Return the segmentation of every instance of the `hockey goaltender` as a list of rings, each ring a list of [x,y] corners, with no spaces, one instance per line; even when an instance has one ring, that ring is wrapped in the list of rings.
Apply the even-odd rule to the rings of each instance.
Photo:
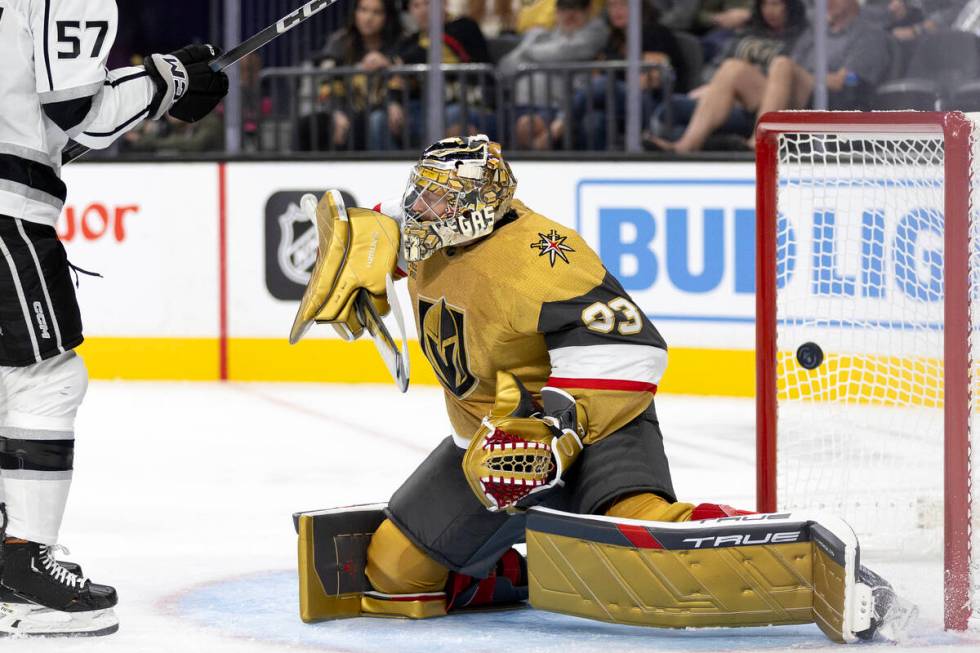
[[[894,637],[913,619],[915,608],[896,596],[887,582],[860,564],[858,543],[852,528],[836,517],[793,514],[755,514],[718,504],[681,503],[675,498],[653,398],[667,363],[667,347],[661,335],[579,234],[515,200],[516,180],[497,143],[479,136],[442,140],[427,148],[413,169],[403,198],[368,209],[345,207],[338,191],[303,198],[302,205],[319,230],[319,256],[290,335],[296,343],[314,322],[332,324],[345,339],[373,335],[402,389],[407,389],[407,361],[379,318],[390,310],[401,320],[391,280],[406,277],[421,345],[443,387],[452,431],[386,503],[297,514],[301,616],[306,621],[366,615],[426,618],[477,607],[504,606],[528,600],[534,608],[619,623],[671,628],[746,626],[816,623],[831,640],[845,642]],[[526,560],[512,545],[527,541]]]

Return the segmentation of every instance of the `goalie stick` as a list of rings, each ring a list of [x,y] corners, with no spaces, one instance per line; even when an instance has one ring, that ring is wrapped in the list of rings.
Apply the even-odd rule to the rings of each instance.
[[[339,0],[311,0],[213,60],[209,64],[210,68],[215,72],[223,70],[287,32],[338,1]],[[75,141],[70,141],[62,153],[62,165],[66,165],[86,154],[91,149]]]
[[[392,279],[390,275],[386,278],[386,292],[388,301],[399,332],[401,345],[397,345],[365,291],[360,291],[355,302],[355,307],[358,317],[371,336],[380,355],[400,392],[407,392],[409,381],[409,358],[404,320]]]

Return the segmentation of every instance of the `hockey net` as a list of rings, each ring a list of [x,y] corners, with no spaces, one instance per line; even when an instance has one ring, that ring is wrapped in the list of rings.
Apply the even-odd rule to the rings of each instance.
[[[845,113],[785,112],[764,116],[757,140],[758,214],[757,396],[758,400],[758,496],[760,510],[819,509],[841,516],[856,529],[865,551],[891,551],[942,558],[946,628],[976,628],[980,617],[980,568],[970,551],[980,554],[980,518],[974,508],[980,465],[971,464],[971,435],[978,423],[977,327],[980,323],[980,197],[973,199],[980,185],[979,117],[955,113]]]

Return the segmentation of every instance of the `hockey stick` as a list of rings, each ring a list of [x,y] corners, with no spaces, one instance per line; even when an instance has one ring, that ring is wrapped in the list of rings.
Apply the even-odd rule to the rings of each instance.
[[[210,62],[209,66],[215,72],[223,70],[287,32],[338,1],[339,0],[312,0],[303,5],[226,52]],[[91,149],[74,141],[70,141],[62,153],[62,166],[70,163],[87,153]]]
[[[399,348],[364,289],[359,292],[354,305],[359,319],[371,336],[380,355],[400,392],[407,392],[409,381],[409,358],[405,328],[401,307],[398,301],[392,278],[389,274],[386,279],[386,294],[395,322],[399,329],[401,344]]]

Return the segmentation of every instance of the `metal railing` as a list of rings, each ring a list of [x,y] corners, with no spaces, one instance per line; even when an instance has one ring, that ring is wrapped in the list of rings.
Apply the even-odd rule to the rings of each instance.
[[[515,139],[515,123],[529,107],[532,112],[549,116],[561,117],[564,125],[559,141],[551,146],[569,150],[619,150],[624,148],[626,119],[631,108],[627,102],[626,75],[628,63],[624,61],[604,61],[555,64],[522,64],[511,78],[503,80],[501,85],[504,90],[504,105],[509,105],[511,114],[502,121],[505,126],[504,144],[510,149],[528,149]],[[661,99],[669,98],[673,91],[675,80],[674,71],[670,66],[658,63],[640,63],[641,76],[653,73],[659,77],[658,94]],[[642,122],[649,122],[652,106],[646,112],[641,98]],[[673,124],[669,114],[665,117],[668,125]],[[643,99],[652,101],[652,96]]]
[[[353,66],[318,69],[307,67],[271,68],[261,71],[258,96],[272,99],[271,115],[258,117],[257,151],[283,153],[302,151],[399,151],[416,153],[426,143],[425,117],[430,109],[426,103],[427,64],[394,66],[369,73]],[[540,111],[549,118],[563,117],[565,128],[556,146],[568,150],[622,150],[627,112],[625,80],[626,62],[583,62],[578,64],[522,65],[513,76],[501,77],[490,64],[442,64],[445,87],[443,109],[447,135],[484,131],[513,150],[519,147],[513,126],[521,116]],[[641,64],[641,75],[659,75],[659,96],[669,98],[674,85],[673,69],[662,64]],[[535,101],[525,103],[526,96]]]
[[[323,48],[329,35],[346,24],[348,17],[354,6],[353,0],[339,0],[334,7],[317,15],[282,38],[275,40],[260,51],[264,64],[270,67],[285,67],[298,65],[308,60]],[[231,46],[225,39],[225,25],[228,15],[237,15],[238,19],[235,29],[245,38],[257,33],[302,4],[301,0],[223,0],[209,0],[210,42]]]
[[[396,65],[372,73],[356,67],[265,69],[260,74],[260,95],[274,98],[271,115],[259,119],[258,150],[275,152],[352,150],[367,151],[416,151],[424,145],[425,116],[429,110],[425,101],[425,88],[428,65]],[[454,127],[453,116],[465,119],[493,116],[499,101],[495,70],[490,64],[443,64],[441,69],[445,78],[446,93],[443,108],[448,113],[447,126]],[[401,125],[393,124],[389,117],[389,105],[397,105],[401,112]],[[347,130],[337,129],[340,121],[350,124]]]

